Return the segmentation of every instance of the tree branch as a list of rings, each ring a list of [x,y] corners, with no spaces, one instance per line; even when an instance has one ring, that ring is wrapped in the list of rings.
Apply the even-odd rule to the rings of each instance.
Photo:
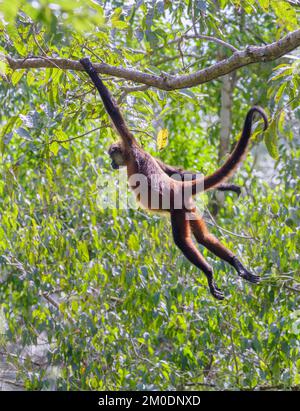
[[[159,76],[131,69],[120,67],[115,67],[105,63],[95,63],[94,66],[97,72],[110,75],[165,90],[173,90],[191,87],[208,82],[212,80],[232,72],[244,66],[259,62],[266,62],[275,60],[290,52],[300,46],[300,29],[290,33],[278,41],[261,47],[253,46],[248,46],[245,50],[236,52],[230,57],[214,64],[207,68],[195,72],[191,74],[178,76],[167,76],[165,75]],[[56,67],[65,70],[75,70],[82,71],[84,70],[79,61],[67,59],[38,57],[21,59],[14,59],[9,56],[5,56],[11,69],[22,69],[35,68]]]

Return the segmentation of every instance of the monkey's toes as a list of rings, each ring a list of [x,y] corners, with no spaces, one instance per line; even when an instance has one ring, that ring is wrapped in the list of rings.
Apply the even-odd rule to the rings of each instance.
[[[260,282],[260,277],[251,273],[251,272],[244,270],[246,271],[241,271],[239,274],[240,277],[252,283],[256,284]]]

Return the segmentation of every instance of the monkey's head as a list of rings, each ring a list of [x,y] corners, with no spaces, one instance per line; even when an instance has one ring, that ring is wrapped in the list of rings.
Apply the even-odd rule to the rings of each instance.
[[[109,148],[108,153],[112,160],[111,165],[113,169],[119,169],[119,167],[124,166],[126,166],[124,149],[123,148],[121,142],[120,142],[112,144]]]

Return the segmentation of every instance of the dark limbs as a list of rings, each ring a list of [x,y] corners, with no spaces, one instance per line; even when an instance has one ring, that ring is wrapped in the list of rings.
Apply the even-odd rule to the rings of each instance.
[[[216,285],[213,278],[213,270],[196,247],[192,240],[191,234],[193,234],[197,242],[205,247],[211,252],[234,267],[240,277],[247,280],[252,283],[259,283],[259,277],[248,271],[234,254],[227,248],[212,234],[208,230],[204,221],[200,216],[201,215],[194,214],[194,219],[189,219],[185,211],[183,210],[173,210],[171,213],[171,217],[172,231],[175,244],[182,252],[189,261],[202,271],[203,271],[207,278],[209,288],[211,293],[215,298],[221,300],[225,298],[222,292]]]

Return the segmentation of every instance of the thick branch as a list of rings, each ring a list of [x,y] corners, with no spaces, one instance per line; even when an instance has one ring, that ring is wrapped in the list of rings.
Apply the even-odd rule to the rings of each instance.
[[[211,66],[191,74],[178,76],[158,76],[131,69],[120,67],[116,67],[103,63],[94,64],[95,69],[102,74],[106,74],[165,90],[173,90],[191,87],[208,82],[219,77],[232,72],[244,66],[259,62],[263,62],[272,61],[290,52],[300,46],[300,29],[290,33],[286,36],[278,41],[271,44],[260,47],[252,46],[247,47],[244,51],[237,51],[230,57],[214,64]],[[42,68],[49,67],[82,71],[84,70],[79,61],[66,59],[38,57],[34,58],[16,59],[7,56],[7,61],[12,69]]]

